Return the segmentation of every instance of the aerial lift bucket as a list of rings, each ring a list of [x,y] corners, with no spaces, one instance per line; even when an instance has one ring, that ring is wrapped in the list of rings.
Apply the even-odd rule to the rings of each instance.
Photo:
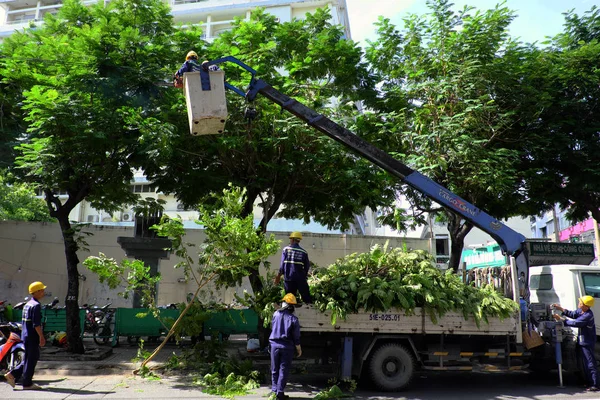
[[[208,74],[210,78],[210,90],[203,90],[201,81],[200,72],[192,72],[184,73],[183,78],[184,92],[186,99],[190,131],[191,135],[206,135],[223,133],[227,114],[227,108],[225,94],[224,75],[224,71],[210,71]]]

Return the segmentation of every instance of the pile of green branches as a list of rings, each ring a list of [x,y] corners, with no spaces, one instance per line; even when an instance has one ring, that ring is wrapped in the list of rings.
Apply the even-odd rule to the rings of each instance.
[[[458,276],[451,271],[443,272],[434,265],[433,257],[424,250],[409,251],[397,248],[388,249],[387,246],[374,246],[369,253],[352,254],[337,261],[329,267],[316,270],[309,281],[315,304],[322,312],[331,311],[333,325],[338,318],[345,319],[348,314],[355,313],[362,310],[372,312],[388,312],[393,309],[402,310],[409,315],[414,314],[414,307],[423,307],[435,324],[438,318],[449,312],[461,312],[465,319],[473,318],[477,324],[482,320],[487,323],[489,317],[505,318],[514,315],[519,306],[513,301],[504,297],[490,285],[480,288],[465,285]]]
[[[256,369],[251,360],[242,360],[229,354],[225,343],[214,337],[210,340],[198,342],[193,348],[185,350],[178,355],[173,354],[165,364],[165,370],[170,371],[182,370],[193,371],[194,384],[201,386],[203,392],[229,399],[250,394],[252,390],[258,388],[261,382],[265,382],[265,375]]]

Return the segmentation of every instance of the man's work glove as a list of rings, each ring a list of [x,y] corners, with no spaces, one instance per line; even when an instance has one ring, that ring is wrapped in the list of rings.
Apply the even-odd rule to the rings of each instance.
[[[301,357],[302,353],[301,345],[296,345],[297,357]]]
[[[183,79],[181,77],[175,76],[174,75],[173,80],[174,87],[179,88],[183,88]]]

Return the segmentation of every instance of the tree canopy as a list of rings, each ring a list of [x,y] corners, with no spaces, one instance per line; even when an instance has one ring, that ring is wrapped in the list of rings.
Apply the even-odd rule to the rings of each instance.
[[[528,48],[512,40],[506,30],[514,18],[514,13],[502,5],[490,10],[480,11],[468,6],[456,12],[448,0],[427,1],[432,13],[422,16],[410,15],[405,18],[403,28],[399,29],[387,19],[381,18],[378,24],[378,38],[369,45],[366,54],[381,83],[380,96],[367,102],[375,115],[366,115],[366,122],[376,122],[393,133],[396,148],[391,150],[407,164],[497,218],[506,218],[523,213],[520,207],[523,197],[519,189],[523,177],[518,169],[520,158],[519,133],[515,128],[514,109],[519,98],[522,59],[528,55]],[[449,210],[444,210],[452,244],[450,266],[457,270],[465,237],[474,225]],[[413,191],[405,191],[417,208],[436,212],[429,202]]]
[[[278,210],[281,217],[317,221],[331,228],[345,228],[365,206],[375,207],[389,203],[393,196],[388,187],[386,174],[348,151],[259,96],[254,105],[258,111],[258,117],[251,121],[245,120],[243,109],[250,106],[231,92],[228,98],[229,118],[223,135],[203,137],[176,134],[148,143],[150,151],[156,154],[155,163],[146,167],[146,175],[163,190],[174,193],[186,204],[194,205],[209,192],[223,189],[231,182],[247,190],[246,214],[250,214],[257,199],[264,211],[263,229]],[[343,38],[344,33],[339,26],[331,25],[328,11],[319,10],[305,19],[282,23],[277,22],[275,17],[260,11],[253,12],[251,20],[235,20],[233,29],[220,35],[207,49],[205,57],[211,59],[233,55],[257,70],[260,77],[283,92],[335,119],[352,118],[353,101],[359,98],[370,78],[359,47],[353,42]],[[227,80],[239,87],[246,87],[250,78],[236,66],[224,64]],[[180,115],[181,125],[186,123],[183,110]],[[185,102],[181,97],[178,107],[182,110]]]
[[[566,14],[564,32],[551,39],[546,48],[538,50],[528,64],[528,74],[524,77],[536,90],[531,92],[531,99],[539,105],[535,115],[528,114],[527,109],[517,109],[522,124],[525,149],[522,159],[522,169],[530,172],[527,177],[528,202],[533,203],[532,209],[551,209],[557,202],[571,221],[581,221],[589,218],[590,213],[598,222],[600,218],[600,112],[600,68],[600,9],[594,8],[580,16],[571,12]]]
[[[77,204],[86,199],[95,209],[113,211],[137,200],[129,188],[134,169],[142,166],[149,155],[140,151],[141,143],[160,132],[174,130],[172,125],[157,118],[166,99],[174,96],[170,91],[155,85],[170,75],[177,64],[176,56],[189,46],[191,39],[199,36],[198,29],[176,30],[168,6],[158,0],[119,0],[87,6],[76,0],[67,0],[56,16],[47,15],[42,25],[14,33],[2,43],[2,53],[12,55],[2,59],[0,66],[3,84],[22,94],[20,111],[24,113],[21,145],[18,149],[15,172],[44,192],[50,215],[58,220],[64,239],[69,283],[67,301],[69,347],[72,351],[83,352],[83,345],[79,337],[78,298],[78,245],[68,216]],[[58,191],[68,193],[64,202],[57,197]]]
[[[36,197],[36,194],[31,185],[18,182],[10,182],[10,174],[0,171],[0,221],[39,221],[46,222],[54,220],[49,215],[48,210],[43,200]]]

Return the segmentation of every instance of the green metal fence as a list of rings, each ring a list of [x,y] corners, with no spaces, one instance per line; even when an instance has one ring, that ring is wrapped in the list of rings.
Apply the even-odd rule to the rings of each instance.
[[[180,309],[160,309],[160,321],[146,308],[117,308],[114,318],[114,330],[112,330],[110,340],[113,346],[117,344],[120,337],[136,338],[143,337],[157,338],[166,334],[171,325],[180,316]],[[253,310],[247,309],[231,310],[213,312],[210,319],[204,323],[204,331],[205,335],[258,334],[258,316]],[[42,316],[44,332],[66,331],[66,309],[42,309]],[[81,335],[84,336],[86,310],[80,310],[80,317]],[[22,310],[13,310],[12,320],[19,323],[22,318]]]
[[[118,336],[126,336],[139,337],[143,336],[156,337],[166,334],[170,327],[170,323],[165,326],[147,309],[141,308],[118,308],[116,314],[116,322],[115,329]],[[163,322],[168,318],[173,321],[178,318],[180,311],[176,309],[160,309],[160,317]]]
[[[66,309],[63,308],[59,309],[42,309],[42,322],[43,328],[45,333],[54,332],[66,332]],[[12,322],[22,322],[22,309],[17,310],[12,310]],[[85,318],[85,310],[80,310],[79,314],[81,330],[81,335],[83,335]]]
[[[211,332],[217,332],[221,334],[258,334],[258,316],[253,310],[248,309],[237,310],[233,309],[231,310],[221,311],[213,313],[211,317],[204,325],[205,334],[211,334]]]

